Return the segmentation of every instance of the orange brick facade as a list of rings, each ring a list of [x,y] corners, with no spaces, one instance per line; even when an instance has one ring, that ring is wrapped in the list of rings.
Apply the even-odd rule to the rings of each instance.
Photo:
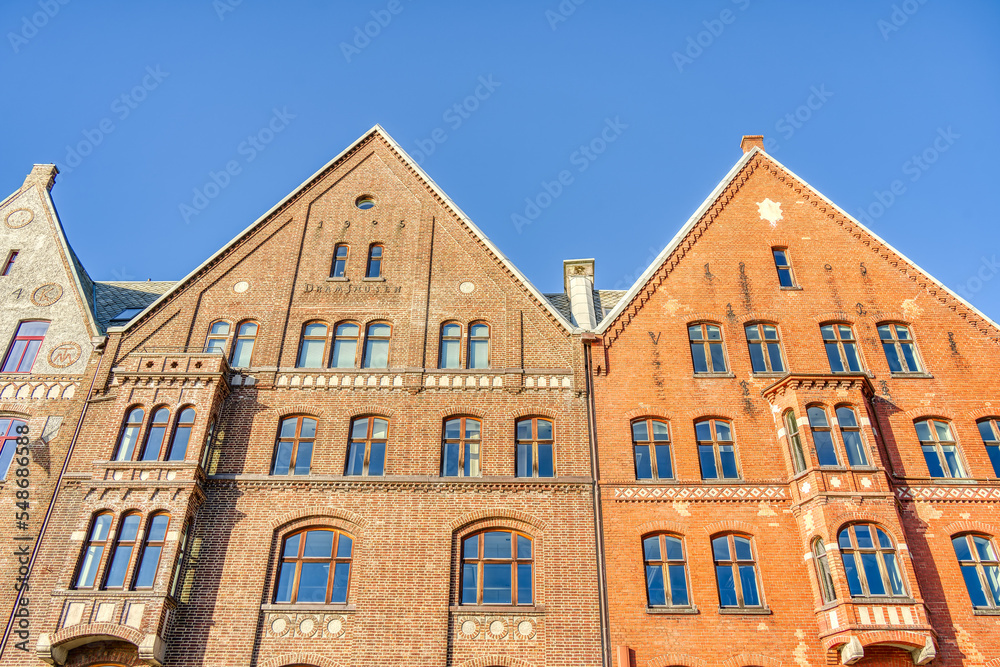
[[[1000,665],[997,608],[973,609],[951,542],[957,536],[1000,537],[1000,488],[976,423],[999,416],[994,376],[999,370],[996,328],[759,150],[750,150],[676,240],[615,307],[586,323],[576,300],[569,314],[533,287],[380,128],[376,127],[125,326],[110,326],[88,369],[95,386],[69,406],[86,410],[31,574],[29,643],[9,635],[0,665],[344,667],[358,665],[497,667],[611,666]],[[930,478],[914,424],[926,418],[951,425],[963,477]],[[632,423],[666,424],[670,451],[651,480],[635,462]],[[876,327],[886,322],[909,327],[919,356],[919,372],[891,373]],[[859,372],[832,373],[819,328],[829,322],[851,327],[861,363]],[[688,326],[709,323],[721,332],[725,368],[709,374],[694,372]],[[753,372],[746,326],[773,326],[780,336],[782,368]],[[840,556],[876,554],[888,592],[873,596],[875,570],[858,596]],[[711,445],[718,477],[707,476],[695,424],[707,419],[730,428]],[[648,564],[676,577],[668,591],[683,603],[665,605],[646,589]],[[458,439],[472,463],[468,475],[446,474],[446,442]],[[823,405],[837,463],[821,465],[822,431],[806,415]],[[866,530],[891,544],[867,550],[856,533],[851,547],[838,547],[840,532]],[[791,288],[780,288],[772,248],[786,249],[794,276]],[[680,545],[682,555],[652,559],[643,547],[649,537]],[[817,537],[825,550],[832,590],[826,597],[817,567]],[[737,604],[729,604],[719,565],[736,569]],[[323,572],[325,596],[308,590],[306,570]],[[358,342],[354,363],[331,368],[353,339]],[[457,418],[477,426],[478,436],[448,431]],[[473,352],[473,327],[486,340],[489,353]],[[791,423],[796,426],[804,460],[793,457]],[[318,556],[309,538],[338,540]],[[442,366],[453,341],[459,368]],[[334,265],[340,245],[347,248],[344,274]],[[857,418],[856,430],[837,409],[847,406]],[[733,550],[729,562],[719,556],[720,538]]]

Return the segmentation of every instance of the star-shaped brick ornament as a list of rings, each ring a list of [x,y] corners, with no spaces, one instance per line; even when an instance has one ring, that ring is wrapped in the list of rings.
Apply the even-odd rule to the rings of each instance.
[[[781,204],[773,201],[766,197],[763,201],[757,203],[758,208],[761,219],[769,222],[772,228],[776,227],[778,221],[782,220]]]

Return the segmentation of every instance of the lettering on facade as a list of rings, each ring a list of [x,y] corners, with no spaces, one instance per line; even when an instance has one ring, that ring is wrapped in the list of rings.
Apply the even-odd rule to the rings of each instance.
[[[864,308],[862,303],[858,302],[856,304],[856,309],[857,313],[859,316],[863,316],[867,314],[867,312]]]
[[[658,345],[658,341],[663,332],[658,332],[654,335],[654,331],[647,331],[648,334],[653,344],[654,345]]]
[[[31,299],[32,303],[38,306],[50,306],[57,302],[61,297],[63,293],[62,287],[55,283],[50,283],[38,287],[32,294]]]
[[[705,262],[704,266],[705,272],[704,274],[706,279],[710,281],[714,279],[714,275],[711,273],[710,268],[710,264]]]
[[[953,354],[958,355],[959,353],[958,349],[957,344],[954,337],[954,333],[949,331],[948,334],[948,338],[949,346]]]
[[[82,349],[80,345],[74,342],[65,342],[54,348],[50,353],[49,358],[49,362],[52,367],[59,368],[66,368],[73,365],[80,357],[82,353]]]
[[[311,294],[317,296],[321,294],[340,294],[344,295],[355,294],[396,294],[401,293],[402,286],[381,285],[351,285],[351,284],[334,286],[304,283],[303,294]]]
[[[864,262],[861,262],[859,266],[860,266],[860,272],[863,277],[867,277],[867,267],[866,267]]]

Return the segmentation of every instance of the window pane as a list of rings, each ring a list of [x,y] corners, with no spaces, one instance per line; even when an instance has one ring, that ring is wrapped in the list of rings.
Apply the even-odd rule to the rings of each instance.
[[[82,588],[89,588],[93,586],[98,566],[103,556],[104,546],[88,546],[77,580],[77,587]]]
[[[277,475],[285,475],[289,474],[292,449],[292,442],[288,441],[280,441],[278,442],[272,474]]]
[[[511,565],[507,563],[499,564],[485,563],[483,567],[483,604],[511,604]]]
[[[659,536],[651,536],[643,539],[643,546],[644,558],[647,560],[661,560],[660,549],[660,541]]]
[[[681,606],[689,604],[685,574],[685,569],[683,565],[669,565],[668,568],[670,582],[671,596],[671,604]]]
[[[518,535],[517,538],[517,555],[518,559],[530,559],[532,556],[532,543],[530,539],[524,536]]]
[[[717,439],[720,441],[732,441],[730,425],[728,423],[721,421],[714,421]]]
[[[930,429],[929,423],[926,421],[915,422],[915,427],[918,437],[921,442],[933,441]]]
[[[710,343],[709,345],[712,362],[712,372],[722,373],[726,371],[726,365],[723,347],[721,343]]]
[[[703,343],[691,343],[691,351],[693,360],[694,372],[699,373],[708,372],[708,367],[706,355]]]
[[[649,441],[648,433],[648,429],[646,421],[641,421],[632,423],[632,434],[633,440],[640,441]]]
[[[636,477],[638,479],[652,479],[652,468],[650,454],[648,445],[635,445],[634,450]]]
[[[889,367],[891,372],[901,372],[903,368],[898,355],[895,345],[892,343],[883,343],[883,349],[885,353]]]
[[[1000,446],[995,445],[991,445],[986,447],[987,452],[992,465],[995,476],[1000,477]]]
[[[389,341],[384,339],[374,339],[368,338],[366,342],[366,349],[364,363],[364,368],[388,368]]]
[[[980,559],[986,561],[991,561],[996,560],[992,544],[988,539],[974,535],[973,540],[977,553]]]
[[[994,565],[984,567],[986,579],[993,598],[994,605],[1000,605],[1000,567]]]
[[[821,466],[836,466],[839,464],[830,431],[813,431],[813,437],[817,452],[818,459]]]
[[[532,439],[532,423],[530,419],[528,419],[517,422],[516,435],[517,439],[522,440],[528,440]]]
[[[370,446],[370,450],[368,474],[371,476],[383,476],[384,470],[386,443],[382,442],[373,442]]]
[[[669,435],[667,426],[664,422],[654,421],[652,423],[653,439],[659,441],[664,441],[669,439]]]
[[[760,602],[758,594],[755,569],[755,565],[740,565],[739,570],[744,603],[745,606],[759,606]]]
[[[730,479],[738,478],[738,474],[735,453],[735,447],[732,445],[719,445],[719,451],[723,477]]]
[[[874,547],[874,543],[869,526],[865,525],[856,525],[854,528],[855,537],[857,542],[858,548],[865,549]]]
[[[516,465],[517,469],[516,473],[518,477],[532,477],[532,446],[529,444],[517,444],[517,457]]]
[[[710,325],[706,325],[707,339],[711,341],[713,340],[718,341],[722,341],[721,330],[718,326]]]
[[[656,444],[655,449],[656,455],[657,475],[659,479],[669,479],[673,477],[671,460],[670,455],[670,446],[667,444]]]
[[[30,340],[28,343],[23,356],[17,369],[20,372],[29,372],[31,369],[42,341],[36,340]]]
[[[303,562],[301,566],[300,577],[296,602],[316,602],[325,603],[327,587],[329,576],[330,562],[321,563]]]
[[[234,350],[233,357],[233,366],[240,368],[249,367],[252,355],[254,339],[248,340],[237,340]]]
[[[952,441],[953,439],[949,425],[945,422],[939,421],[933,421],[938,440],[943,441]]]
[[[836,409],[837,418],[841,427],[858,427],[858,424],[854,410],[848,407],[840,407]]]
[[[753,341],[760,341],[760,333],[758,328],[756,325],[753,325],[745,327],[745,331],[747,339]]]
[[[821,336],[824,341],[835,341],[837,338],[834,329],[833,325],[822,325],[821,328]]]
[[[347,475],[363,475],[364,453],[365,447],[364,443],[352,442],[350,446],[347,469]]]
[[[332,553],[333,541],[334,534],[332,531],[320,530],[314,530],[306,533],[305,543],[302,556],[305,558],[330,558]]]
[[[285,542],[285,546],[283,552],[283,558],[294,558],[298,556],[299,545],[301,537],[301,533],[289,538]]]
[[[554,477],[553,444],[538,444],[538,477]]]
[[[930,476],[933,478],[941,478],[946,477],[936,450],[935,446],[931,445],[922,445],[925,460],[927,464]]]
[[[344,534],[340,534],[338,540],[336,558],[350,558],[352,553],[353,539],[349,536]]]
[[[953,545],[958,561],[968,561],[973,560],[970,548],[969,548],[966,536],[961,536],[952,539]]]
[[[169,461],[182,461],[185,457],[188,443],[190,438],[191,426],[179,426],[175,428],[170,448],[166,460]]]
[[[118,588],[123,586],[126,573],[132,553],[133,546],[117,546],[115,550],[107,576],[105,586],[109,588]]]
[[[664,536],[664,540],[666,548],[666,558],[669,560],[683,560],[683,550],[681,540],[671,536]]]
[[[737,606],[738,604],[732,566],[726,565],[724,566],[716,566],[720,603],[720,607]]]
[[[445,476],[458,476],[459,452],[460,443],[446,443],[444,447],[444,456],[442,474]]]
[[[775,372],[783,372],[784,368],[779,343],[768,343],[767,345],[770,363],[771,365],[771,370]]]
[[[23,340],[16,340],[11,348],[6,361],[2,370],[2,372],[17,372],[19,363],[20,363],[26,347],[27,347],[27,342]]]
[[[788,264],[784,250],[779,250],[775,249],[777,250],[773,250],[774,259],[777,266],[787,266]]]
[[[713,445],[699,445],[699,456],[701,465],[702,479],[714,479],[718,477],[715,461]]]
[[[155,461],[159,458],[160,450],[166,430],[166,426],[152,426],[149,430],[147,437],[146,444],[141,457],[141,461]]]
[[[793,283],[790,269],[786,268],[778,268],[777,271],[779,278],[779,282],[780,286],[785,287],[792,287]]]
[[[954,445],[944,445],[942,448],[946,463],[948,466],[951,477],[960,478],[965,476],[962,469],[956,446]]]
[[[884,562],[888,576],[891,590],[893,595],[903,595],[904,593],[901,579],[896,561],[894,552],[883,552]]]
[[[849,534],[849,529],[845,528],[839,533],[838,540],[838,544],[841,549],[851,549],[852,547]]]
[[[386,439],[388,430],[388,421],[380,418],[373,418],[372,431],[372,439]]]
[[[848,459],[851,466],[858,466],[867,465],[867,461],[859,431],[842,431],[842,434],[847,452]]]
[[[479,476],[480,472],[479,463],[479,442],[467,442],[465,445],[465,453],[463,474],[466,476]]]
[[[907,370],[911,372],[918,372],[920,369],[919,365],[917,361],[914,347],[912,343],[901,343],[900,346],[902,349],[907,366]]]
[[[512,558],[512,544],[511,533],[500,531],[492,531],[484,533],[483,540],[483,558],[489,559],[494,558],[501,558],[508,559]]]
[[[533,602],[532,589],[532,564],[518,564],[517,568],[518,574],[518,595],[517,593],[518,604],[530,604]]]
[[[861,583],[854,556],[852,553],[842,553],[842,559],[849,586],[849,590],[852,596],[859,596],[863,595],[863,589]]]
[[[750,542],[748,539],[740,537],[735,537],[733,539],[737,560],[747,561],[748,560],[753,560]]]
[[[808,418],[811,427],[829,427],[825,410],[820,407],[811,407],[807,409]]]
[[[869,552],[859,554],[867,582],[870,595],[885,595],[886,591],[878,565],[877,560],[877,554]]]
[[[123,461],[130,460],[133,455],[135,446],[137,442],[139,431],[139,427],[135,426],[131,426],[124,429],[116,458],[117,461]]]
[[[961,567],[962,574],[972,603],[974,607],[985,607],[989,606],[989,601],[976,568],[975,566],[967,565]]]
[[[703,340],[702,327],[699,325],[688,326],[689,338],[691,340],[695,340],[699,341]]]
[[[138,569],[135,584],[136,588],[148,588],[153,586],[161,550],[161,546],[148,546],[143,550],[141,563]]]
[[[552,424],[549,420],[537,419],[537,439],[542,440],[549,440],[553,438]]]
[[[444,340],[441,344],[441,367],[455,369],[460,367],[460,340]]]
[[[848,368],[851,372],[860,372],[861,368],[860,362],[856,347],[854,343],[844,343],[844,351],[847,358]]]
[[[997,438],[992,429],[989,421],[978,422],[978,428],[981,436],[984,442],[996,442]]]
[[[323,365],[323,354],[325,346],[325,340],[307,340],[303,341],[298,362],[298,367],[309,368],[321,368]]]
[[[476,439],[480,437],[481,425],[477,420],[471,419],[466,419],[466,432],[465,437],[471,439]]]
[[[839,349],[837,343],[826,343],[825,346],[827,355],[831,370],[831,372],[844,372],[844,367],[840,355]]]
[[[275,597],[275,601],[279,603],[286,602],[291,602],[292,588],[294,581],[295,563],[285,563],[281,564],[278,583]]]
[[[714,559],[720,561],[729,560],[730,554],[728,540],[728,536],[720,536],[712,540],[713,554]]]
[[[489,368],[489,342],[486,340],[474,340],[470,342],[469,368]]]
[[[695,424],[696,432],[696,439],[700,441],[712,441],[712,437],[711,422],[706,420]]]
[[[477,604],[477,564],[463,564],[463,570],[462,593],[462,604]]]
[[[353,368],[355,365],[355,361],[357,344],[357,340],[339,340],[335,342],[332,363],[332,367],[337,368]]]
[[[346,603],[350,571],[350,563],[336,563],[334,571],[334,577],[333,586],[330,603]]]
[[[891,330],[890,325],[879,325],[877,328],[881,340],[892,340],[893,338]]]
[[[646,565],[646,578],[648,601],[651,606],[666,604],[666,597],[662,569],[661,565]]]
[[[764,359],[764,355],[763,346],[759,343],[751,343],[749,346],[749,350],[753,372],[766,372],[767,368]]]

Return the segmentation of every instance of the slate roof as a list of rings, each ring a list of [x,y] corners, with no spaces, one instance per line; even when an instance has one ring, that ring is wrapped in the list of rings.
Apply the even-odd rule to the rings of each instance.
[[[94,281],[95,313],[95,318],[102,333],[106,332],[107,328],[114,317],[127,308],[137,308],[144,309],[168,290],[175,285],[175,281]],[[125,325],[126,321],[116,321],[115,326]]]
[[[601,321],[607,313],[611,311],[626,292],[625,290],[593,290],[594,305],[597,322]],[[567,320],[572,321],[570,302],[569,297],[564,293],[549,293],[543,295],[555,309],[559,311]]]

